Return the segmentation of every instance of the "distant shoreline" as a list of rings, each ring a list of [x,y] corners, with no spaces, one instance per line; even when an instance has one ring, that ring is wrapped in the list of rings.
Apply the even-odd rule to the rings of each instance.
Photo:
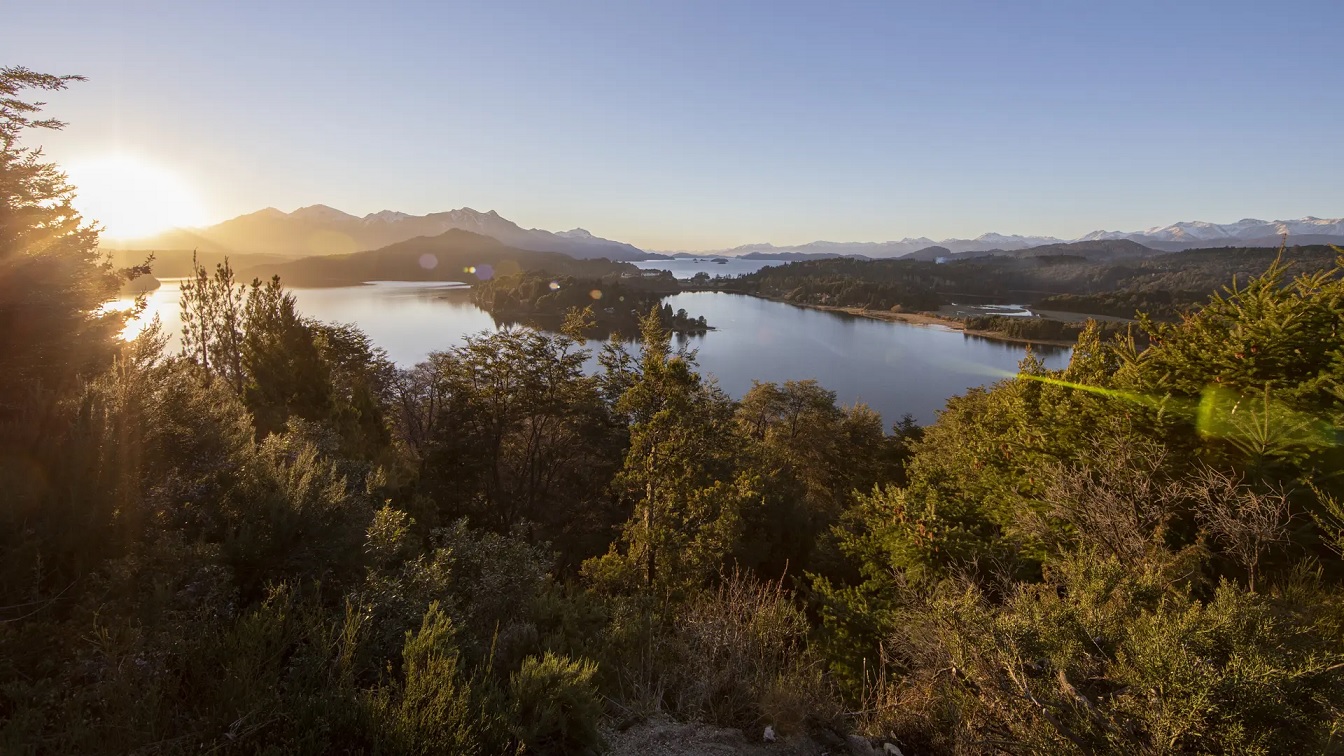
[[[968,330],[962,321],[927,312],[897,312],[859,308],[798,303],[775,297],[756,295],[747,295],[808,309],[847,314],[853,316],[887,322],[899,322],[919,326],[935,326],[961,332],[966,335],[1011,343],[1059,347],[1076,347],[1076,340],[1030,339],[1010,336],[996,331]]]

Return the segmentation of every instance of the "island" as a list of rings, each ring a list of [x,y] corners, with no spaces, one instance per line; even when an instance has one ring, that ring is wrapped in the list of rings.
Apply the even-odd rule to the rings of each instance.
[[[663,326],[673,333],[681,335],[700,335],[712,329],[703,316],[693,317],[683,309],[674,310],[661,300],[682,290],[678,281],[667,271],[650,270],[593,277],[553,275],[545,271],[532,271],[497,277],[474,284],[472,291],[472,301],[501,324],[517,324],[558,330],[570,312],[587,310],[591,315],[587,336],[606,336],[614,334],[629,338],[638,334],[641,317],[656,307]]]

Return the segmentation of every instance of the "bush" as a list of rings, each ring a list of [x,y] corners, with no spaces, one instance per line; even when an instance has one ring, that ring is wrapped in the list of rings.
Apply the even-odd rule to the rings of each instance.
[[[487,729],[482,713],[474,701],[471,683],[460,676],[459,655],[454,640],[455,631],[452,622],[434,603],[425,614],[419,632],[407,633],[403,654],[402,680],[398,683],[370,694],[370,708],[378,735],[380,750],[400,754],[478,754],[488,752],[483,742]]]
[[[598,666],[590,660],[577,661],[548,652],[544,656],[528,658],[510,680],[511,708],[511,726],[522,753],[553,754],[598,753],[605,747],[597,726],[604,709],[593,681]]]
[[[780,583],[764,582],[747,574],[735,573],[725,578],[718,589],[691,600],[676,616],[662,656],[663,676],[677,713],[723,725],[752,729],[768,723],[783,731],[804,729],[808,720],[829,720],[835,714],[832,694],[805,642],[809,627],[805,615]]]
[[[980,589],[950,580],[921,597],[910,596],[893,643],[895,663],[905,671],[879,703],[886,716],[868,725],[922,751],[959,752],[974,750],[990,739],[1010,750],[1037,753],[1322,753],[1337,748],[1344,694],[1344,657],[1339,650],[1338,596],[1322,590],[1315,575],[1305,574],[1273,596],[1251,593],[1225,581],[1206,599],[1180,576],[1192,573],[1188,558],[1134,564],[1083,552],[1061,560],[1043,584],[1018,584],[1001,604],[991,603]]]

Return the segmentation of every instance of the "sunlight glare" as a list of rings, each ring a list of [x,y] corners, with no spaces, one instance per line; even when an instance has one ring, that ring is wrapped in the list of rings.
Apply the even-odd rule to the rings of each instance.
[[[143,237],[177,227],[199,226],[205,222],[203,209],[193,189],[177,174],[143,159],[126,155],[116,155],[71,165],[68,171],[70,183],[76,187],[75,206],[86,219],[102,225],[106,236],[125,239]]]

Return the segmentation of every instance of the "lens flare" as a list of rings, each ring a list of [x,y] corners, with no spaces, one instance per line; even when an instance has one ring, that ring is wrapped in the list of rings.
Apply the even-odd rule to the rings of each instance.
[[[1168,395],[1153,395],[1087,385],[1048,376],[1020,373],[1017,377],[1038,382],[1087,392],[1136,404],[1192,421],[1198,434],[1207,439],[1220,439],[1256,453],[1267,453],[1270,449],[1290,447],[1323,449],[1342,445],[1341,430],[1320,418],[1294,409],[1271,397],[1267,388],[1261,395],[1245,395],[1224,387],[1210,385],[1203,390],[1198,400]]]
[[[85,161],[75,161],[68,166],[67,173],[77,192],[73,203],[83,216],[102,225],[108,237],[130,239],[153,235],[172,228],[203,225],[205,214],[202,205],[193,188],[176,173],[144,159],[127,155],[116,155]]]

